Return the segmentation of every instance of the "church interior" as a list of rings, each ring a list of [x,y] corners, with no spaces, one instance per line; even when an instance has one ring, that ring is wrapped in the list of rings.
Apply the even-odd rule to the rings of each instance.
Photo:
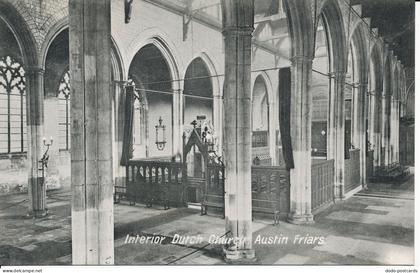
[[[414,264],[414,0],[124,0],[0,0],[0,200],[0,264],[65,264],[85,265],[108,264],[327,264]],[[274,240],[276,247],[261,238],[281,234],[290,238]],[[357,241],[353,254],[343,249]],[[324,244],[312,238],[313,233],[326,239]],[[196,236],[189,243],[185,236]]]

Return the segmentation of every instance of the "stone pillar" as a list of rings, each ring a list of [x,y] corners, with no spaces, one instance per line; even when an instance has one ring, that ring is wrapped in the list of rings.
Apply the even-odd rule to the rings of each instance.
[[[312,96],[310,87],[312,71],[312,58],[305,56],[295,56],[291,58],[292,64],[291,70],[292,80],[291,103],[291,134],[293,150],[294,168],[290,170],[290,212],[288,216],[288,221],[297,224],[309,223],[313,222],[313,216],[311,210],[311,134]]]
[[[112,122],[113,124],[113,134],[114,138],[113,143],[113,169],[114,181],[115,185],[121,185],[125,179],[126,175],[125,167],[120,164],[121,159],[122,155],[124,136],[125,105],[124,92],[124,87],[127,83],[126,81],[122,81],[112,85],[113,87],[114,93],[112,97],[113,99],[113,113],[114,113]]]
[[[57,95],[57,92],[46,92],[45,94],[44,105],[45,113],[48,113],[44,117],[44,136],[49,143],[51,137],[53,139],[53,145],[50,146],[48,154],[49,156],[48,167],[46,172],[47,176],[46,179],[49,185],[53,185],[55,188],[60,187],[60,176],[59,167],[60,163],[59,140],[59,103]]]
[[[391,163],[398,162],[398,155],[399,127],[399,113],[398,106],[399,102],[394,98],[392,96],[391,101],[391,128],[390,132],[391,138]]]
[[[277,147],[276,144],[276,133],[275,112],[275,102],[269,102],[268,109],[268,115],[269,119],[268,130],[269,128],[268,136],[269,154],[272,160],[272,165],[277,165],[276,152]]]
[[[371,98],[370,101],[371,105],[370,109],[371,113],[371,118],[369,131],[370,133],[370,142],[374,151],[374,167],[380,166],[381,143],[381,134],[380,127],[381,129],[380,116],[380,109],[381,97],[380,95],[381,91],[371,91],[370,94]]]
[[[391,96],[390,101],[390,121],[389,142],[389,162],[390,164],[394,162],[394,149],[395,141],[394,143],[395,133],[395,104],[393,96]]]
[[[238,239],[235,243],[225,248],[226,260],[254,259],[255,255],[252,245],[252,207],[251,184],[251,103],[252,99],[251,92],[251,41],[253,29],[253,0],[248,0],[242,1],[232,1],[228,18],[224,19],[223,29],[225,52],[224,110],[224,124],[223,141],[225,164],[226,184],[225,203],[226,231],[230,233],[226,236]],[[233,14],[242,14],[239,18]]]
[[[396,155],[395,154],[396,160],[396,162],[400,163],[400,155],[399,157],[400,149],[400,144],[399,146],[400,140],[400,114],[401,108],[400,110],[401,105],[400,100],[397,100],[396,103],[397,104],[396,109],[396,147],[395,151]]]
[[[384,158],[384,162],[383,162],[385,166],[389,165],[391,163],[390,160],[390,115],[391,105],[390,95],[384,95],[383,98],[383,127],[382,125],[383,131],[383,136]]]
[[[361,109],[360,102],[361,98],[360,89],[360,84],[358,83],[353,83],[352,102],[351,123],[351,144],[356,148],[360,148],[360,131],[361,113]]]
[[[42,171],[40,171],[43,165],[39,162],[43,155],[44,151],[43,139],[44,137],[44,112],[43,108],[44,98],[44,69],[39,67],[29,67],[27,70],[27,105],[28,145],[28,159],[29,163],[28,188],[29,210],[29,214],[35,217],[40,217],[45,216],[47,212],[46,205],[46,185],[42,178]]]
[[[367,116],[366,103],[367,105],[368,84],[363,82],[360,86],[359,107],[359,126],[358,130],[359,134],[360,161],[360,172],[361,184],[363,188],[367,188],[366,173],[366,144],[367,146],[366,139],[366,120]]]
[[[223,135],[223,97],[222,95],[218,95],[213,97],[213,108],[214,126],[215,132],[217,139],[218,142],[216,143],[217,147],[217,151],[218,155],[222,155],[222,149],[223,145],[222,141]]]
[[[72,254],[73,264],[83,265],[90,264],[114,264],[114,258],[113,186],[112,145],[112,108],[111,73],[111,23],[110,0],[99,0],[93,1],[75,0],[69,2],[70,63],[72,96],[71,103],[71,116],[72,120],[71,135],[71,141],[72,147],[71,162],[72,204]]]
[[[334,182],[335,186],[334,195],[335,200],[344,198],[345,191],[344,190],[344,174],[345,152],[344,154],[345,146],[344,140],[345,132],[345,108],[344,99],[346,72],[335,72],[331,74],[331,81],[330,95],[329,103],[330,101],[329,109],[327,137],[327,159],[334,159],[334,169],[335,177]]]
[[[183,99],[182,95],[183,93],[181,89],[174,89],[173,92],[173,102],[172,115],[173,121],[172,126],[173,124],[172,141],[173,144],[172,149],[172,154],[175,154],[180,153],[182,156],[183,144],[182,146],[183,124]]]

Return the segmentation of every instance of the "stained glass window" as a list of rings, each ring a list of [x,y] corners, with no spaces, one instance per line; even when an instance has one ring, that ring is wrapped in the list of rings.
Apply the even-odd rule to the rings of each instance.
[[[25,152],[27,148],[26,133],[27,135],[26,120],[26,115],[25,72],[21,64],[16,59],[11,56],[5,56],[0,58],[0,154]]]

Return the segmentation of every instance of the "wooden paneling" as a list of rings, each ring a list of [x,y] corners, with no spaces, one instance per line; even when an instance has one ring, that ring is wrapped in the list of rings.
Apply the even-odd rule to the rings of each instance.
[[[334,160],[319,160],[312,163],[311,176],[311,203],[312,211],[320,207],[333,201],[334,197]]]
[[[356,188],[360,185],[361,185],[360,180],[360,150],[358,149],[354,149],[349,151],[349,155],[350,157],[349,159],[345,159],[345,178],[344,182],[345,190],[346,193]]]

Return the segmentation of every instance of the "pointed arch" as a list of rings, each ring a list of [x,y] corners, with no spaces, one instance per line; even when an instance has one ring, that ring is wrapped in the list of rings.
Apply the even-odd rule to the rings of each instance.
[[[173,44],[168,41],[170,41],[163,32],[157,29],[149,29],[143,33],[140,33],[137,37],[131,44],[128,50],[128,55],[125,70],[127,75],[133,61],[137,53],[144,47],[149,44],[153,45],[158,48],[160,52],[163,56],[170,70],[172,85],[173,90],[181,90],[180,72],[183,66],[179,60],[180,60],[178,52]]]
[[[13,5],[4,1],[0,1],[0,20],[4,22],[9,28],[13,33],[16,39],[19,46],[22,57],[22,64],[27,71],[29,67],[30,68],[38,67],[39,64],[38,59],[39,54],[37,48],[37,43],[30,29],[25,20],[19,13]]]
[[[347,65],[347,46],[346,42],[347,40],[344,20],[338,1],[332,0],[327,0],[322,3],[320,9],[320,13],[315,23],[316,27],[322,19],[324,25],[327,38],[327,42],[329,61],[329,72],[341,72],[346,71]]]

